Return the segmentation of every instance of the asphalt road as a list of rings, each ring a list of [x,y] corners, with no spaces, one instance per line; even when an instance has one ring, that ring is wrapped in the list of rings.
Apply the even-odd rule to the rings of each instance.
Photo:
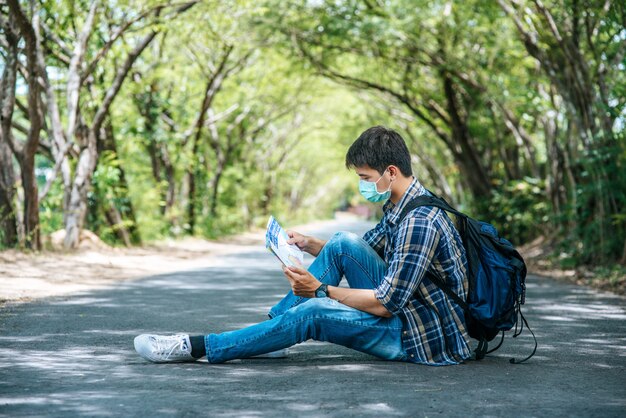
[[[334,345],[309,342],[293,347],[287,359],[239,360],[217,366],[206,363],[156,365],[145,362],[133,352],[133,336],[146,332],[169,333],[183,331],[193,334],[230,330],[264,320],[269,307],[289,289],[273,256],[258,246],[242,246],[240,254],[221,258],[219,265],[204,269],[180,272],[121,283],[110,289],[18,305],[9,305],[0,309],[0,416],[209,416],[213,417],[422,416],[591,417],[626,417],[626,300],[614,296],[533,276],[528,277],[528,294],[525,311],[539,341],[538,354],[524,365],[509,365],[508,358],[525,356],[533,348],[530,334],[506,339],[503,348],[479,362],[471,361],[459,366],[435,367],[387,362]],[[330,224],[318,231],[318,236],[327,236],[334,230],[364,231],[369,225],[355,222]]]

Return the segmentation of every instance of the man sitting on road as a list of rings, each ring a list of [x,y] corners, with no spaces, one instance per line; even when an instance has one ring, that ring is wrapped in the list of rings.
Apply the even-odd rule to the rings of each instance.
[[[233,359],[253,357],[282,350],[310,339],[338,344],[384,359],[434,365],[459,364],[470,357],[469,338],[465,324],[463,309],[430,280],[429,275],[436,276],[465,300],[467,289],[467,260],[460,236],[445,212],[428,205],[411,210],[407,216],[399,220],[403,208],[415,197],[429,193],[412,174],[410,153],[402,137],[395,131],[379,126],[366,130],[352,145],[346,154],[346,166],[354,169],[360,178],[360,193],[371,202],[385,201],[382,221],[361,238],[354,234],[338,232],[328,242],[289,230],[290,241],[316,258],[309,268],[282,267],[292,290],[268,313],[271,319],[239,330],[191,337],[185,334],[163,336],[143,334],[134,339],[135,350],[144,358],[153,362],[187,362],[206,356],[210,363],[221,363]],[[348,280],[349,288],[337,287],[343,276]]]

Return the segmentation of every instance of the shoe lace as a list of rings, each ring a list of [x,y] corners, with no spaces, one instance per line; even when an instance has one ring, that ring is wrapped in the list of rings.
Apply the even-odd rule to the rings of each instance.
[[[165,339],[155,339],[155,351],[159,354],[164,356],[164,359],[168,359],[172,356],[177,356],[181,353],[187,353],[188,349],[186,340],[184,336],[180,335],[176,335]]]

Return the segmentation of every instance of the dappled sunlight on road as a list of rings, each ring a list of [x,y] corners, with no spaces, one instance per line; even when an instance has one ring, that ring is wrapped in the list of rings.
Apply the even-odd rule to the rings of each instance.
[[[193,398],[193,392],[187,392],[188,385],[198,385],[211,398],[235,396],[243,406],[215,413],[214,416],[235,416],[254,411],[243,407],[248,404],[274,402],[284,413],[305,414],[320,404],[303,402],[302,391],[306,385],[339,385],[366,378],[363,384],[391,381],[411,399],[416,396],[444,396],[443,386],[459,385],[474,374],[473,369],[490,374],[506,367],[507,372],[528,375],[547,371],[558,380],[567,379],[567,364],[585,365],[586,370],[624,370],[624,361],[615,362],[626,355],[626,339],[623,326],[598,328],[598,324],[623,324],[624,308],[605,302],[592,293],[558,295],[551,284],[529,285],[529,302],[525,307],[526,315],[538,338],[540,344],[538,353],[528,365],[517,368],[508,364],[508,358],[525,356],[532,348],[533,343],[527,331],[515,340],[507,336],[503,348],[479,363],[471,362],[458,368],[432,368],[380,361],[370,356],[322,342],[309,342],[292,347],[288,359],[255,359],[237,360],[221,365],[210,365],[204,360],[193,364],[155,365],[145,362],[134,353],[131,342],[135,335],[145,332],[171,333],[181,331],[202,333],[239,328],[266,319],[267,310],[286,289],[282,273],[275,271],[253,277],[254,270],[252,266],[243,273],[249,278],[233,277],[224,268],[152,277],[139,282],[121,284],[117,290],[81,295],[73,298],[53,300],[46,304],[20,305],[6,311],[3,322],[28,316],[39,319],[35,329],[7,332],[0,336],[0,374],[23,376],[12,385],[21,389],[11,397],[1,396],[0,403],[19,411],[55,411],[60,414],[108,415],[111,403],[118,412],[131,405],[148,405],[145,397],[151,396],[144,386],[147,379],[152,390],[174,394],[184,400]],[[353,403],[349,411],[355,415],[404,415],[401,404],[381,401]],[[155,411],[164,414],[175,413],[164,403],[159,401]],[[262,382],[266,389],[260,392],[253,389],[252,382]],[[329,401],[325,407],[342,406],[343,402]],[[0,387],[7,392],[6,383]]]
[[[338,365],[328,365],[318,366],[319,369],[324,370],[328,370],[344,372],[373,372],[375,368],[370,365],[356,364],[340,364]]]
[[[75,347],[56,351],[20,350],[0,349],[0,356],[4,358],[12,358],[10,366],[8,364],[0,365],[0,368],[10,367],[20,369],[35,369],[39,371],[48,371],[59,374],[59,377],[72,377],[85,376],[91,373],[94,368],[90,361],[108,362],[115,366],[125,362],[128,352],[101,354],[94,354],[93,348],[85,347]]]
[[[624,363],[601,360],[599,359],[626,357],[626,338],[624,334],[626,315],[624,298],[617,296],[571,285],[562,285],[569,291],[565,292],[556,292],[552,283],[544,280],[538,280],[528,286],[529,291],[538,295],[529,299],[524,309],[539,341],[539,351],[533,360],[550,362],[567,355],[581,356],[581,360],[590,367],[597,367],[605,369],[623,369]],[[530,340],[526,338],[523,345],[530,348]],[[607,324],[615,324],[612,328]],[[542,325],[533,327],[537,323]]]
[[[618,307],[602,305],[598,303],[596,304],[581,306],[579,304],[571,303],[553,303],[549,304],[547,300],[542,301],[546,304],[540,308],[536,308],[536,311],[540,313],[561,313],[562,317],[556,316],[554,318],[566,318],[575,321],[581,319],[591,320],[598,319],[605,319],[626,320],[626,310]]]
[[[541,318],[546,320],[548,321],[567,322],[574,322],[577,320],[576,319],[568,317],[562,316],[552,316],[542,315]]]
[[[133,351],[133,338],[140,333],[176,333],[204,334],[235,329],[267,319],[267,311],[290,289],[273,256],[262,249],[254,253],[247,250],[241,259],[231,255],[223,257],[222,264],[208,268],[149,277],[139,281],[121,283],[113,289],[94,291],[30,304],[8,305],[0,311],[0,411],[14,415],[99,416],[138,416],[149,410],[152,415],[184,415],[198,408],[185,409],[185,405],[206,403],[212,417],[262,416],[310,416],[346,414],[353,416],[407,416],[416,411],[438,411],[449,401],[450,391],[466,393],[464,408],[471,412],[476,400],[490,408],[480,410],[488,415],[500,416],[528,398],[543,411],[565,414],[561,400],[576,395],[566,411],[589,411],[589,405],[625,411],[624,390],[614,382],[622,382],[626,366],[626,304],[623,299],[536,277],[528,277],[528,299],[523,311],[539,341],[538,353],[527,365],[515,366],[508,364],[509,357],[523,358],[531,352],[534,342],[527,331],[514,340],[509,332],[501,349],[479,362],[470,361],[458,367],[435,368],[396,362],[388,362],[332,344],[311,341],[294,346],[286,359],[246,359],[213,366],[204,360],[190,364],[157,365],[146,362]],[[324,394],[322,401],[306,396],[314,388]],[[528,409],[528,415],[543,415],[536,407]],[[499,388],[512,386],[516,387],[503,393]],[[217,410],[210,407],[215,403],[223,406]]]

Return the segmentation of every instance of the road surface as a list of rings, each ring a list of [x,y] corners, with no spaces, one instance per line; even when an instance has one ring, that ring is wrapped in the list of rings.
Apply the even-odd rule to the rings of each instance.
[[[169,333],[182,331],[194,334],[231,330],[266,319],[266,311],[289,289],[275,258],[260,245],[242,245],[240,252],[221,258],[218,265],[186,272],[182,263],[180,272],[119,283],[112,288],[0,308],[0,416],[125,416],[302,417],[388,416],[433,417],[501,416],[626,417],[626,301],[619,297],[530,275],[525,313],[539,340],[538,354],[525,365],[510,365],[508,358],[525,356],[533,347],[528,332],[515,339],[508,337],[500,350],[480,362],[470,361],[460,366],[436,367],[387,362],[331,344],[309,342],[293,347],[287,359],[239,360],[217,366],[206,363],[154,365],[144,361],[133,351],[133,336],[144,332]],[[365,231],[371,224],[353,221],[322,224],[315,233],[326,238],[335,230]]]

